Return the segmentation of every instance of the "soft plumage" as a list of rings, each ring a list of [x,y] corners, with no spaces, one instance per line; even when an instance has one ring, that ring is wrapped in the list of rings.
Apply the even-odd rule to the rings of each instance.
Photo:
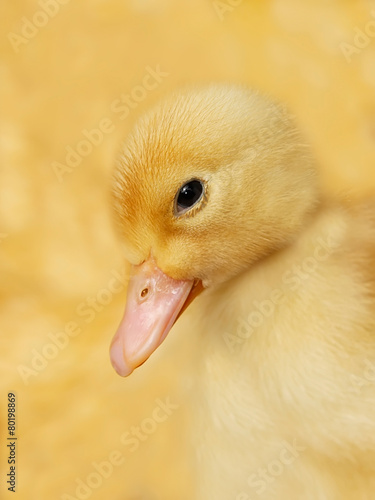
[[[197,453],[197,500],[292,499],[369,499],[375,497],[375,202],[355,206],[331,204],[321,200],[313,158],[286,110],[247,88],[219,85],[180,91],[153,109],[138,124],[124,148],[115,173],[114,203],[124,238],[125,256],[133,266],[126,314],[112,345],[112,362],[119,373],[126,376],[161,344],[176,318],[195,295],[194,334],[200,337],[200,365],[195,375],[197,407],[195,430]],[[176,215],[176,197],[181,187],[195,178],[204,185],[204,196],[183,215]]]

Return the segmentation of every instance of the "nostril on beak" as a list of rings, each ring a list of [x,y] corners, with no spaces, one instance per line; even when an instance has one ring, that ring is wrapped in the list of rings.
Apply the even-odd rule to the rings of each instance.
[[[143,289],[140,294],[141,298],[145,298],[147,296],[148,292],[149,291],[147,287]]]

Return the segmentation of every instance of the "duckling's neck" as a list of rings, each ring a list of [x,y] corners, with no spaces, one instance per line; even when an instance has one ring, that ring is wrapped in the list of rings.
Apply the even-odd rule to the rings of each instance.
[[[265,257],[236,277],[206,292],[202,297],[201,306],[202,316],[200,320],[204,325],[204,335],[209,351],[217,350],[225,355],[239,353],[250,349],[254,339],[261,335],[267,339],[277,315],[289,308],[293,309],[294,300],[324,267],[326,261],[338,244],[345,226],[345,218],[337,216],[343,211],[339,208],[330,208],[322,200],[306,218],[306,223],[294,239],[283,248]]]

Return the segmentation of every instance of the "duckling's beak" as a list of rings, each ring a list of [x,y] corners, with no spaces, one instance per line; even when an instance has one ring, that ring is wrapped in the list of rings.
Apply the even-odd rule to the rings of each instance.
[[[202,288],[194,286],[194,280],[176,280],[168,276],[157,267],[155,261],[151,258],[140,265],[132,267],[127,294],[127,301],[124,316],[113,339],[110,350],[110,355],[112,364],[117,373],[122,376],[129,376],[134,369],[144,363],[147,359],[163,341],[179,315]]]

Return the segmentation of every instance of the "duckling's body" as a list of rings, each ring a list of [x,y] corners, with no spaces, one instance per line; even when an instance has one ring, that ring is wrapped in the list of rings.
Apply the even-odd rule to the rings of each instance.
[[[217,86],[181,92],[156,108],[141,122],[125,149],[116,172],[115,204],[126,239],[126,256],[133,266],[126,312],[111,349],[112,363],[121,375],[128,375],[161,344],[175,320],[197,291],[197,281],[205,288],[191,310],[194,335],[198,335],[200,364],[195,378],[196,420],[192,427],[197,449],[197,500],[247,500],[256,498],[286,500],[362,500],[375,498],[375,202],[351,207],[329,205],[320,200],[313,160],[286,112],[254,92],[234,87]]]
[[[198,500],[225,499],[244,500],[255,499],[354,500],[375,498],[375,225],[374,204],[353,212],[339,207],[319,209],[308,226],[289,247],[269,257],[247,272],[200,298],[200,315],[197,320],[204,343],[201,353],[201,372],[197,378],[200,399],[196,406],[201,409],[196,423],[199,454],[199,475],[204,479]]]

